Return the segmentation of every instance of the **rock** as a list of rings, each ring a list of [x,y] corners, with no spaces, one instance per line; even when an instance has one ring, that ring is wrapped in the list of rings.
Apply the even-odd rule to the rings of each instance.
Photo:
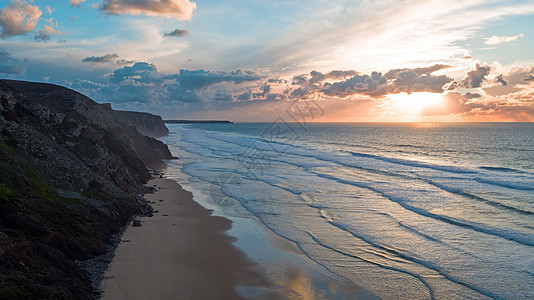
[[[168,135],[169,132],[165,124],[160,116],[153,115],[148,113],[127,111],[119,111],[114,111],[114,116],[121,121],[127,124],[135,126],[138,131],[142,134],[148,136],[157,138]]]
[[[136,218],[133,222],[133,226],[136,227],[141,227],[142,225],[141,221],[137,219]]]
[[[167,146],[153,137],[166,134],[166,128],[159,117],[142,113],[115,112],[110,105],[99,104],[85,96],[67,88],[51,84],[0,79],[0,298],[41,298],[92,299],[98,288],[101,277],[94,268],[99,256],[105,254],[112,239],[134,216],[149,213],[148,205],[139,195],[146,193],[148,188],[142,186],[155,175],[146,166],[161,164],[162,160],[173,158]],[[141,226],[141,220],[135,220],[133,226]]]

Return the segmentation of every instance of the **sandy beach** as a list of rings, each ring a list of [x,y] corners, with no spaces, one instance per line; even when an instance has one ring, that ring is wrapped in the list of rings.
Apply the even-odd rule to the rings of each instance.
[[[111,264],[101,285],[104,299],[243,299],[236,291],[236,285],[251,286],[267,286],[268,282],[261,273],[259,267],[248,259],[245,254],[232,244],[232,238],[223,233],[231,227],[231,221],[222,217],[212,216],[210,211],[193,201],[191,193],[185,191],[176,181],[165,179],[154,179],[147,184],[157,189],[156,193],[145,195],[157,211],[152,218],[143,218],[141,227],[130,226],[125,232]]]

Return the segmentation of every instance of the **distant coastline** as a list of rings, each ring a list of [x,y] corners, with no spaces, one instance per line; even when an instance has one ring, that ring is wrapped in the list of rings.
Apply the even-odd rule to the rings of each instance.
[[[169,124],[233,124],[233,122],[226,120],[164,120],[164,123]]]

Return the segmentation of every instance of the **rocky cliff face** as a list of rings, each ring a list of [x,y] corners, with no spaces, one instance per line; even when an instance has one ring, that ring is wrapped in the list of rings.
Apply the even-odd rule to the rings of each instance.
[[[160,137],[165,136],[169,133],[168,129],[165,124],[161,117],[147,113],[114,110],[114,114],[115,118],[124,123],[134,126],[141,134],[152,137]]]
[[[55,85],[6,80],[0,80],[0,298],[90,298],[94,296],[88,277],[78,263],[104,253],[112,235],[118,232],[134,214],[150,213],[150,209],[139,195],[147,190],[142,185],[151,177],[147,165],[156,166],[163,159],[171,159],[172,155],[164,144],[154,138],[142,135],[133,125],[143,118],[150,119],[150,115],[139,117],[137,121],[125,122],[109,106],[98,104],[86,97],[69,89]],[[156,128],[158,118],[151,124]]]

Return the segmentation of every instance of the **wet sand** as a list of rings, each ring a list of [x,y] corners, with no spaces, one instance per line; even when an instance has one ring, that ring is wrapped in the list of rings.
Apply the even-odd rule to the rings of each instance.
[[[231,221],[222,217],[212,216],[210,212],[192,199],[192,194],[184,190],[177,182],[167,179],[155,179],[148,182],[149,186],[156,186],[156,193],[145,195],[157,211],[153,217],[141,219],[142,227],[128,227],[121,239],[122,241],[119,246],[102,283],[103,299],[243,299],[236,291],[236,286],[265,287],[270,285],[262,273],[260,267],[249,259],[243,252],[233,245],[233,238],[224,233],[231,228]]]

